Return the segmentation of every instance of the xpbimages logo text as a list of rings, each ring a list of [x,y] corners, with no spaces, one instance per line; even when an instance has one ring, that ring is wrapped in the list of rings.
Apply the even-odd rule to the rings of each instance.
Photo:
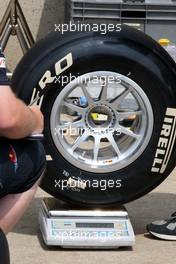
[[[79,178],[69,177],[68,179],[60,180],[56,180],[55,178],[54,184],[55,188],[58,188],[62,190],[67,189],[72,189],[76,188],[82,190],[89,188],[97,189],[97,188],[101,190],[102,191],[104,191],[110,188],[121,188],[122,186],[122,181],[121,179],[113,180],[115,179],[110,179],[106,180],[106,179],[99,180],[95,179],[91,180],[83,180]]]
[[[58,32],[62,34],[62,35],[67,32],[98,32],[103,35],[105,35],[109,32],[120,32],[122,28],[121,29],[121,24],[115,24],[109,23],[111,24],[103,23],[82,23],[80,22],[74,23],[70,21],[68,24],[64,23],[65,24],[55,24],[54,27],[55,32]]]

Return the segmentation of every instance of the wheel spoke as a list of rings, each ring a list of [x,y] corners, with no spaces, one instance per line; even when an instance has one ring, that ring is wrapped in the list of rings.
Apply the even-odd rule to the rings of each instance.
[[[94,138],[94,142],[93,157],[93,161],[96,162],[98,158],[98,155],[100,146],[101,138],[99,136],[95,136]]]
[[[101,101],[106,101],[107,100],[107,96],[108,82],[108,78],[106,78],[104,84],[103,83],[102,87],[99,98]]]
[[[117,108],[120,103],[122,103],[126,96],[131,92],[131,88],[128,88],[125,90],[119,95],[114,99],[111,101],[112,106],[115,108]]]
[[[82,84],[80,85],[79,85],[82,89],[85,96],[87,100],[88,104],[89,105],[94,103],[94,100],[93,99],[86,88],[86,85]]]
[[[130,130],[129,129],[122,126],[119,126],[119,129],[121,133],[129,136],[134,138],[139,139],[141,138],[141,135],[135,133]]]
[[[73,110],[74,111],[75,111],[83,115],[86,111],[86,108],[83,108],[72,103],[67,103],[69,102],[64,101],[63,105]]]
[[[81,136],[77,138],[73,145],[72,145],[71,149],[74,153],[74,150],[78,148],[80,144],[84,142],[87,138],[89,136],[85,131]]]
[[[118,112],[117,115],[118,120],[123,119],[135,119],[137,115],[138,116],[143,114],[143,111],[141,110],[139,111],[134,111],[122,112]]]
[[[107,137],[107,138],[111,144],[118,156],[122,155],[121,154],[121,153],[114,138],[112,134],[109,134]]]

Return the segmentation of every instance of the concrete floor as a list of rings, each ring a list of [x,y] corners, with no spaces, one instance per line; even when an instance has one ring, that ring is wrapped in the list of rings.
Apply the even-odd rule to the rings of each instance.
[[[44,246],[38,229],[37,216],[37,212],[43,196],[47,196],[48,195],[41,190],[39,190],[33,203],[14,230],[8,236],[11,254],[11,264],[72,264],[95,264],[113,263],[138,264],[172,264],[176,263],[175,257],[176,247],[176,242],[163,241],[151,238],[146,232],[146,224],[156,219],[166,217],[176,210],[176,170],[166,181],[151,193],[140,199],[127,205],[127,208],[131,217],[136,236],[136,244],[133,249],[103,250],[66,250],[58,248],[48,248]]]

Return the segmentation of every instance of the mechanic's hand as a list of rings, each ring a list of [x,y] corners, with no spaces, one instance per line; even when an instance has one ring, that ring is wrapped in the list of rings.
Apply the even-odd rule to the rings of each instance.
[[[37,122],[36,122],[37,124],[35,129],[32,134],[41,134],[43,132],[44,126],[44,117],[38,106],[34,105],[35,106],[29,106],[30,109],[33,113],[35,117]]]

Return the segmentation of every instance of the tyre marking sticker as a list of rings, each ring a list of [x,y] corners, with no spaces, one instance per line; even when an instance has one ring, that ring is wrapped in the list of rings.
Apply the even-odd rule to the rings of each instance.
[[[158,147],[155,154],[155,157],[151,171],[154,172],[159,173],[164,173],[166,169],[168,163],[173,149],[176,137],[176,132],[175,134],[176,128],[176,109],[174,108],[167,108],[166,113],[166,117],[164,118],[164,122],[160,136],[158,144]]]

